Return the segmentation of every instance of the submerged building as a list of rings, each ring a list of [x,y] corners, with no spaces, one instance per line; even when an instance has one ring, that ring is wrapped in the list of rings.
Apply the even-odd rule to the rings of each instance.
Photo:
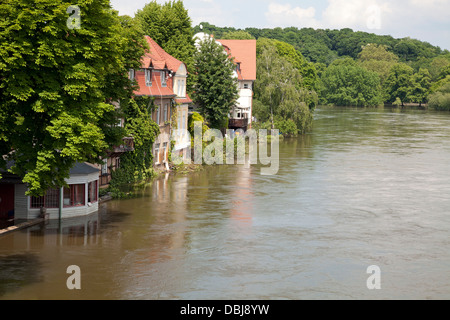
[[[2,172],[3,177],[0,181],[0,219],[5,220],[27,220],[39,218],[44,210],[50,219],[58,219],[85,216],[89,215],[98,211],[99,193],[99,169],[95,166],[88,163],[76,163],[70,171],[70,176],[66,181],[68,186],[60,188],[48,190],[44,196],[38,197],[27,196],[27,185],[22,182],[20,178],[7,172]]]

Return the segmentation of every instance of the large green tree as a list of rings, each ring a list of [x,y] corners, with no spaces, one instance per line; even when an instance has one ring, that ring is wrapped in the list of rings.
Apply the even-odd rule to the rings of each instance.
[[[192,96],[193,100],[197,103],[203,116],[212,128],[219,129],[227,128],[227,120],[232,106],[234,106],[238,97],[238,84],[235,75],[236,66],[233,61],[224,50],[223,46],[218,43],[212,38],[201,40],[198,50],[194,55],[194,90]]]
[[[107,149],[118,142],[123,134],[116,124],[116,109],[112,103],[130,95],[133,87],[127,77],[127,69],[138,67],[144,49],[138,40],[129,40],[125,21],[120,19],[107,0],[92,1],[84,0],[77,1],[77,7],[71,7],[73,1],[53,0],[43,0],[31,2],[26,0],[3,0],[0,4],[0,152],[15,163],[10,172],[19,175],[28,186],[31,195],[42,195],[49,187],[62,186],[75,162],[97,161]],[[0,156],[0,167],[5,168],[5,160]],[[135,45],[131,50],[130,41]]]
[[[398,63],[399,58],[393,53],[387,50],[387,47],[383,45],[369,44],[364,46],[362,50],[358,56],[358,64],[364,68],[370,71],[376,72],[380,77],[382,85],[387,78],[391,69],[394,65]]]
[[[310,91],[304,87],[299,87],[298,84],[302,82],[302,77],[298,69],[293,66],[287,59],[278,53],[276,45],[264,45],[259,48],[257,58],[257,80],[255,83],[255,115],[259,121],[269,121],[272,128],[277,127],[284,126],[288,121],[293,123],[295,130],[288,133],[303,133],[310,129],[313,117],[308,105]]]
[[[420,68],[418,72],[413,75],[412,79],[411,98],[410,98],[412,102],[419,103],[420,107],[424,103],[425,103],[430,92],[431,86],[431,75],[427,69]]]
[[[382,104],[382,100],[380,78],[375,72],[369,71],[361,67],[351,58],[337,60],[328,67],[322,75],[321,80],[322,89],[321,90],[321,99],[326,103],[341,106],[378,106]]]
[[[394,103],[398,97],[403,105],[410,100],[410,95],[412,91],[413,83],[413,76],[414,70],[409,66],[403,63],[400,63],[393,66],[386,80],[384,85],[385,91],[385,95],[387,102]]]

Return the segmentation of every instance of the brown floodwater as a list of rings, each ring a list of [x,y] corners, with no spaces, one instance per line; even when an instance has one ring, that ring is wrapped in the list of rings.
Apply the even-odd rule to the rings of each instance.
[[[280,169],[276,176],[261,176],[259,166],[217,166],[186,175],[168,175],[147,185],[138,199],[112,201],[102,204],[97,214],[84,218],[51,222],[0,237],[0,299],[216,299],[220,300],[253,299],[450,299],[450,114],[416,110],[333,108],[320,107],[316,113],[313,132],[305,136],[282,141],[280,147]],[[68,278],[67,267],[73,265],[80,266],[81,290],[68,290],[66,283]],[[367,267],[377,265],[381,271],[381,290],[369,290]]]

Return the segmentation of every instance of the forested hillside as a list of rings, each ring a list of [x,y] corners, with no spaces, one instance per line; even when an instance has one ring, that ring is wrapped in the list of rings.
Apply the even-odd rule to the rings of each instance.
[[[378,35],[371,33],[355,31],[347,28],[340,30],[327,30],[309,28],[299,29],[294,27],[267,29],[247,28],[242,30],[228,27],[219,27],[206,23],[202,23],[194,28],[194,34],[201,31],[212,34],[217,38],[237,38],[272,39],[292,45],[299,54],[314,67],[318,77],[316,89],[321,104],[357,106],[376,106],[384,104],[405,105],[406,103],[425,104],[432,100],[431,106],[436,109],[443,110],[450,110],[450,94],[443,87],[450,82],[450,52],[432,44],[411,38],[396,39],[388,35]]]

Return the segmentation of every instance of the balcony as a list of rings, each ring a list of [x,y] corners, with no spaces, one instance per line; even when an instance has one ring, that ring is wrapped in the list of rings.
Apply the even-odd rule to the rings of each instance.
[[[229,119],[229,128],[232,129],[241,129],[246,130],[248,126],[248,119]]]
[[[124,153],[134,151],[134,138],[132,137],[126,137],[124,138],[123,139],[123,144],[114,147],[109,153],[109,157],[113,158],[116,157],[117,157]]]

